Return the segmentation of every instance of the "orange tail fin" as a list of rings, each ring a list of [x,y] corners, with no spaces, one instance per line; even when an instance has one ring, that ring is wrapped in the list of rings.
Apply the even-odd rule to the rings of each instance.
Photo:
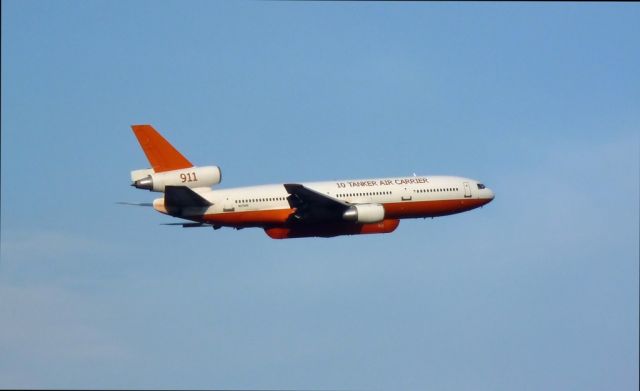
[[[131,125],[133,131],[154,171],[161,172],[174,170],[192,167],[193,165],[163,137],[150,125]]]

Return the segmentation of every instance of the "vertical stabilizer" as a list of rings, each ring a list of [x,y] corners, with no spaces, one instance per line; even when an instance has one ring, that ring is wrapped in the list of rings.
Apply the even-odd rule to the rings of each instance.
[[[193,167],[193,164],[188,160],[150,125],[132,125],[133,131],[154,171],[159,172],[169,171]]]

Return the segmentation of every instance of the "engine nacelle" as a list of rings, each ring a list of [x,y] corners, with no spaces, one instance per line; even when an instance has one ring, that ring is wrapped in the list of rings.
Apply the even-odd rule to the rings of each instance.
[[[177,170],[161,172],[157,173],[150,169],[144,170],[136,170],[131,172],[132,186],[141,189],[147,189],[151,191],[163,192],[166,186],[185,186],[190,188],[207,187],[221,183],[221,171],[219,167],[213,166],[197,167],[193,167]]]
[[[351,221],[358,223],[376,223],[384,220],[385,211],[383,206],[379,204],[358,204],[350,206],[343,214],[343,218],[346,220]]]

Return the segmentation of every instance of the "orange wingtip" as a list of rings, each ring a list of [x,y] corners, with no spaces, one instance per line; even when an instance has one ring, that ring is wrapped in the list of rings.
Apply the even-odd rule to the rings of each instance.
[[[174,170],[192,167],[194,165],[188,160],[150,125],[131,125],[132,129],[136,137],[148,160],[155,172],[161,172]]]

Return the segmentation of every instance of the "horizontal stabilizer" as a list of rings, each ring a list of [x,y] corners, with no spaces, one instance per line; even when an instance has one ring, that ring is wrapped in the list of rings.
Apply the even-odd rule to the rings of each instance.
[[[195,222],[193,223],[164,223],[160,225],[175,226],[181,226],[184,228],[204,227],[208,227],[212,226],[210,224],[200,223]]]
[[[181,226],[184,228],[194,228],[207,227],[211,227],[215,230],[221,229],[220,225],[205,223],[199,222],[194,222],[192,223],[164,223],[160,225],[175,226]]]
[[[208,207],[213,204],[188,187],[184,186],[165,186],[165,206],[168,209],[180,209],[186,207]]]
[[[141,203],[123,202],[116,202],[116,204],[123,205],[134,206],[151,207],[154,205],[151,203]]]

